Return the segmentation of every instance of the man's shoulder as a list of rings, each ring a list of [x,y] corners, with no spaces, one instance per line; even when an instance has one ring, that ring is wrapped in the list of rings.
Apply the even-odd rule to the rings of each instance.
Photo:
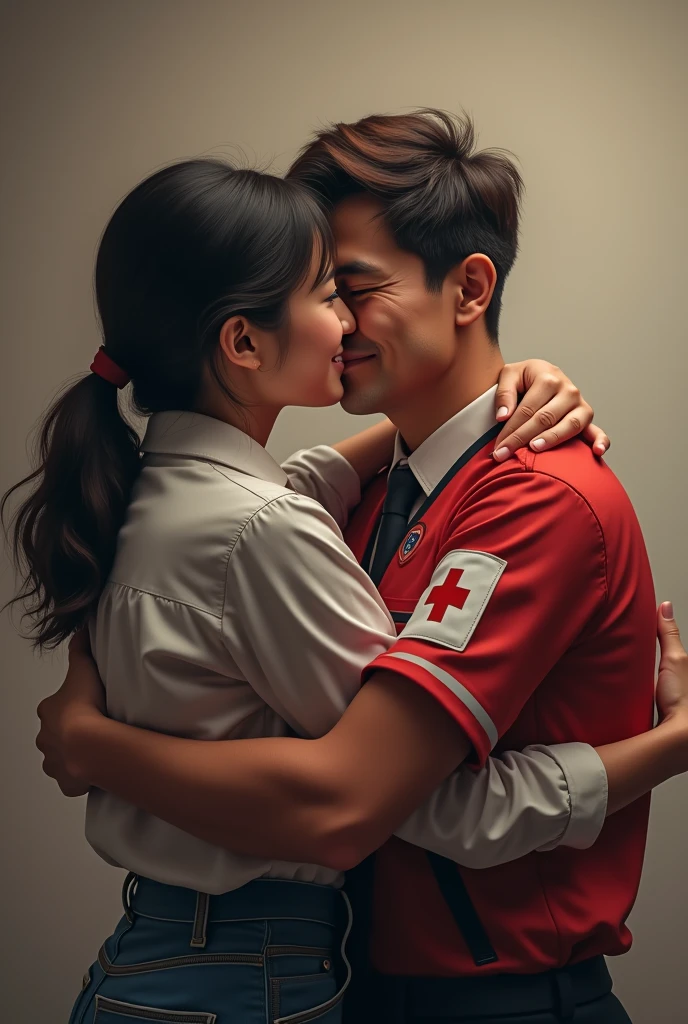
[[[446,532],[463,531],[467,523],[481,523],[493,533],[499,521],[526,522],[524,517],[541,521],[543,528],[577,529],[591,534],[620,535],[629,529],[640,534],[636,516],[629,498],[619,480],[608,466],[596,457],[585,441],[573,440],[542,454],[524,448],[506,462],[498,463],[492,458],[492,446],[487,446],[465,465],[458,464],[456,472],[447,474],[439,490],[421,511],[420,516],[428,529]]]
[[[606,463],[595,456],[590,447],[583,440],[575,439],[540,454],[526,448],[517,451],[514,457],[500,464],[487,453],[474,460],[466,476],[459,475],[447,485],[454,502],[479,500],[487,493],[494,497],[501,496],[506,504],[513,502],[519,505],[526,493],[560,496],[564,500],[571,494],[576,494],[594,511],[602,516],[613,509],[632,511],[631,502],[620,481]]]
[[[574,439],[546,452],[537,454],[526,448],[516,455],[526,474],[530,474],[534,481],[552,481],[573,491],[583,499],[602,523],[618,518],[636,517],[631,501],[620,480],[606,462],[596,456],[585,442],[579,439]]]

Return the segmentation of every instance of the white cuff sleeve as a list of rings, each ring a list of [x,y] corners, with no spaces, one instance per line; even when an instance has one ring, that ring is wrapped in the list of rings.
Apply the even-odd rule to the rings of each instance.
[[[607,778],[602,762],[592,747],[580,742],[555,746],[533,746],[489,758],[483,769],[475,773],[464,766],[447,779],[396,833],[402,839],[448,858],[463,866],[476,869],[491,867],[517,859],[535,851],[546,851],[562,845],[584,848],[593,844],[604,822],[607,803]]]
[[[359,477],[349,462],[333,448],[327,445],[320,445],[313,448],[298,451],[282,464],[282,468],[287,475],[291,486],[296,492],[314,499],[324,507],[342,529],[346,526],[350,512],[358,505],[361,499],[361,490]]]
[[[537,851],[542,852],[562,846],[585,850],[592,846],[598,838],[606,818],[608,799],[608,780],[605,768],[597,752],[589,744],[572,742],[545,746],[534,745],[525,749],[530,753],[541,752],[554,759],[561,768],[568,787],[570,810],[568,821],[560,840],[539,846]]]

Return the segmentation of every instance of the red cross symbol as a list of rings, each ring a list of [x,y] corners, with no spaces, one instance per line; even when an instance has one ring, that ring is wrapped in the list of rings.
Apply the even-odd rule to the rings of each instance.
[[[446,579],[441,586],[435,586],[430,593],[425,604],[434,606],[428,617],[428,621],[441,622],[447,610],[451,606],[462,609],[471,591],[458,585],[464,571],[463,569],[450,569]]]

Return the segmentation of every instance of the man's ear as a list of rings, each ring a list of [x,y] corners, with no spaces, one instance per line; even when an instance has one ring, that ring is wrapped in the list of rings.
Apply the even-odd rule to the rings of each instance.
[[[460,327],[469,326],[485,313],[493,295],[497,280],[496,268],[488,256],[477,252],[469,256],[451,272],[455,282],[456,290],[455,323]]]
[[[256,329],[243,316],[232,316],[224,323],[220,331],[219,342],[221,350],[228,361],[232,364],[246,369],[253,370],[259,369],[261,365],[260,342],[260,332]]]

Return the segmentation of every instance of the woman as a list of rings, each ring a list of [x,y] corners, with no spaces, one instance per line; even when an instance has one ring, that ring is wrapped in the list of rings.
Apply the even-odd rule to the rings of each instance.
[[[341,397],[341,335],[354,329],[353,317],[333,292],[329,228],[315,203],[293,183],[209,161],[192,161],[167,168],[143,182],[118,207],[103,236],[96,265],[96,292],[105,343],[87,376],[67,391],[46,416],[37,489],[19,511],[15,542],[29,564],[24,596],[34,599],[38,644],[50,647],[90,621],[93,651],[107,687],[109,713],[118,720],[178,735],[206,739],[298,733],[317,737],[332,727],[356,692],[362,667],[390,643],[396,632],[379,596],[344,544],[326,505],[342,524],[347,514],[345,472],[336,487],[318,468],[325,454],[317,449],[279,470],[263,449],[279,412],[286,405],[331,405]],[[71,1024],[141,1020],[201,1022],[338,1020],[348,972],[336,952],[349,928],[338,870],[240,857],[173,828],[109,794],[91,793],[86,833],[99,855],[139,877],[125,888],[125,915],[87,976]],[[412,827],[419,845],[432,832],[442,852],[459,858],[466,844],[498,842],[480,833],[480,813],[469,833],[454,830],[446,846],[446,818],[429,806]],[[384,426],[341,447],[367,480],[389,459],[392,432]],[[543,751],[515,756],[513,765],[546,793],[553,787],[568,808],[567,774]],[[152,417],[142,448],[118,410],[116,389],[131,380],[136,408]],[[543,836],[529,830],[529,849],[561,838],[561,818],[549,802]],[[254,578],[267,563],[274,568],[274,587],[257,593]],[[462,790],[488,794],[483,779],[463,776]],[[303,562],[283,564],[287,537]],[[295,671],[296,647],[307,650],[307,672]],[[600,778],[599,763],[590,750],[585,775]],[[294,621],[293,604],[308,611],[308,623]],[[505,772],[506,791],[517,783]]]

